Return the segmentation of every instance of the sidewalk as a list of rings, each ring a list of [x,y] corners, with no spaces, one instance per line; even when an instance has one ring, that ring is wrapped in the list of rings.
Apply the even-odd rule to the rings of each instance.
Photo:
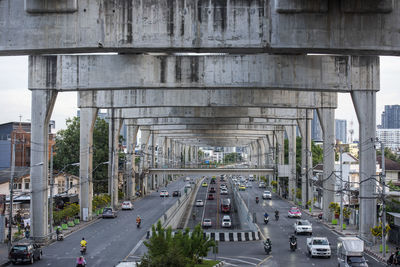
[[[314,207],[312,213],[308,210],[304,209],[296,204],[292,201],[281,198],[285,200],[290,203],[294,206],[298,206],[301,211],[311,216],[316,218],[316,219],[327,227],[332,231],[341,236],[358,236],[359,232],[357,226],[353,225],[347,225],[345,230],[340,231],[340,225],[334,225],[330,222],[327,222],[323,220],[319,220],[317,217],[322,211],[321,209]],[[387,263],[386,262],[392,252],[394,252],[397,246],[388,242],[386,243],[387,251],[385,258],[382,256],[382,252],[380,252],[381,241],[376,244],[368,243],[364,240],[364,245],[365,253],[379,261]]]

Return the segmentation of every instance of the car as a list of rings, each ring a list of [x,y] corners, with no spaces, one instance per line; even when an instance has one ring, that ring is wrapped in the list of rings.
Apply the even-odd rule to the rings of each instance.
[[[272,199],[272,195],[270,191],[264,191],[262,197],[264,199]]]
[[[244,184],[240,184],[239,186],[239,190],[245,191],[246,190],[246,186]]]
[[[206,199],[210,200],[214,200],[214,194],[210,193],[212,194],[208,194],[208,198]]]
[[[188,182],[192,179],[190,177],[186,177],[185,180],[186,181]]]
[[[208,186],[207,182],[203,182],[202,185],[202,187],[207,187]]]
[[[110,207],[105,208],[103,209],[102,218],[116,218],[117,216],[116,212]]]
[[[249,179],[248,180],[252,182],[253,180],[254,182],[254,176],[253,175],[249,175]]]
[[[174,193],[172,194],[174,198],[175,197],[180,197],[181,195],[181,191],[176,190],[172,192]]]
[[[215,193],[216,192],[214,187],[210,187],[209,192],[210,193]]]
[[[300,211],[297,207],[291,207],[291,208],[288,212],[288,217],[291,218],[301,218],[302,215]]]
[[[185,188],[191,188],[191,184],[189,183],[188,182],[185,186]]]
[[[266,188],[266,186],[265,182],[260,182],[258,185],[259,188]]]
[[[160,195],[160,197],[169,197],[169,192],[166,190],[161,190]]]
[[[205,218],[202,223],[203,228],[207,228],[212,226],[212,222],[211,219]]]
[[[133,205],[131,201],[123,201],[122,206],[121,205],[122,210],[133,210]]]
[[[40,245],[37,244],[30,241],[31,240],[27,240],[25,241],[20,241],[14,244],[13,245],[9,253],[8,258],[13,264],[21,263],[26,262],[33,264],[35,260],[40,260],[43,254]]]
[[[220,192],[221,195],[227,195],[228,194],[228,190],[226,189],[221,189]]]
[[[220,187],[220,189],[224,188],[227,189],[227,185],[225,184],[221,184]]]
[[[215,184],[216,183],[215,178],[212,178],[210,184]]]
[[[312,235],[312,224],[307,220],[297,220],[294,224],[294,233],[297,234],[304,233]]]
[[[196,206],[199,207],[203,207],[204,205],[204,204],[203,200],[199,200],[201,199],[197,200],[196,201]]]
[[[331,257],[331,253],[330,244],[327,238],[325,237],[314,237],[310,238],[307,238],[307,242],[306,240],[308,254],[312,257],[317,256],[322,256],[330,258]]]
[[[220,225],[224,228],[231,228],[232,224],[231,219],[229,215],[224,215],[222,219],[222,225]]]
[[[247,188],[252,188],[252,184],[248,182],[246,185]]]

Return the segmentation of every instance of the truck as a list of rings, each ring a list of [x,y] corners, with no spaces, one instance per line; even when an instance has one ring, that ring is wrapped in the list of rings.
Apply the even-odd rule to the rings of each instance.
[[[307,238],[307,250],[309,254],[311,257],[318,256],[326,257],[330,258],[331,256],[331,251],[330,244],[327,238],[325,237],[313,237],[311,238]]]
[[[360,266],[365,267],[369,266],[363,255],[364,249],[364,241],[356,237],[338,237],[337,248],[338,266],[343,267]]]

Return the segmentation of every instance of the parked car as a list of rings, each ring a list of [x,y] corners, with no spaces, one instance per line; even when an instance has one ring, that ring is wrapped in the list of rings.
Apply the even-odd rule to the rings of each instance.
[[[212,187],[209,189],[209,193],[215,193],[215,189],[216,188]]]
[[[207,182],[203,182],[202,185],[202,187],[207,187],[208,186]]]
[[[8,257],[10,261],[14,264],[22,262],[27,262],[31,264],[33,264],[35,260],[40,260],[42,256],[42,250],[40,246],[40,245],[30,242],[32,241],[26,240],[28,241],[21,241],[14,244],[11,249]]]
[[[264,199],[272,199],[272,195],[270,191],[264,191],[262,197]]]
[[[160,197],[169,197],[169,192],[166,190],[161,190],[160,195]]]
[[[208,198],[206,199],[210,200],[214,200],[214,194],[210,193],[209,195],[208,193]]]
[[[133,205],[131,201],[124,201],[122,204],[122,210],[133,210]]]
[[[220,192],[221,195],[228,195],[228,190],[226,189],[221,189]]]
[[[204,204],[203,200],[199,200],[201,199],[197,200],[196,201],[196,206],[199,207],[203,207],[204,205]]]
[[[202,224],[203,228],[207,228],[212,226],[212,222],[211,219],[206,218],[204,219]]]
[[[318,256],[325,256],[329,258],[331,257],[331,251],[329,242],[327,238],[325,237],[314,237],[312,238],[307,238],[307,250],[309,254],[311,257]]]
[[[181,196],[181,192],[177,190],[175,191],[173,191],[173,197],[180,197]]]
[[[222,219],[222,227],[225,228],[231,228],[232,224],[231,219],[229,215],[224,215]]]
[[[288,217],[293,218],[301,218],[302,215],[300,211],[297,207],[291,207],[291,208],[288,212]]]
[[[117,217],[117,215],[115,211],[116,210],[114,210],[110,207],[106,208],[103,209],[102,218],[113,218]]]
[[[297,234],[304,233],[312,235],[312,224],[307,220],[297,220],[294,225],[294,233]]]

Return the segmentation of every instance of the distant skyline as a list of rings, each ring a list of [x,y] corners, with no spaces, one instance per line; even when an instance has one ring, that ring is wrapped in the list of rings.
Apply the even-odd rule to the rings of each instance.
[[[28,56],[19,56],[17,57],[0,57],[0,104],[3,112],[0,113],[0,124],[12,121],[19,121],[19,116],[22,115],[22,121],[30,121],[31,103],[31,94],[28,88]],[[384,105],[391,105],[400,104],[400,57],[394,57],[382,56],[380,59],[380,85],[381,91],[377,93],[376,122],[378,126],[381,122],[381,115],[384,109]],[[56,121],[56,130],[64,129],[66,126],[65,122],[67,118],[75,117],[77,113],[77,97],[75,92],[64,92],[58,94],[57,99],[51,119]],[[351,122],[353,122],[354,135],[354,139],[358,139],[358,123],[350,95],[348,94],[340,93],[338,97],[338,108],[335,113],[335,119],[347,119],[347,132],[351,127]]]

